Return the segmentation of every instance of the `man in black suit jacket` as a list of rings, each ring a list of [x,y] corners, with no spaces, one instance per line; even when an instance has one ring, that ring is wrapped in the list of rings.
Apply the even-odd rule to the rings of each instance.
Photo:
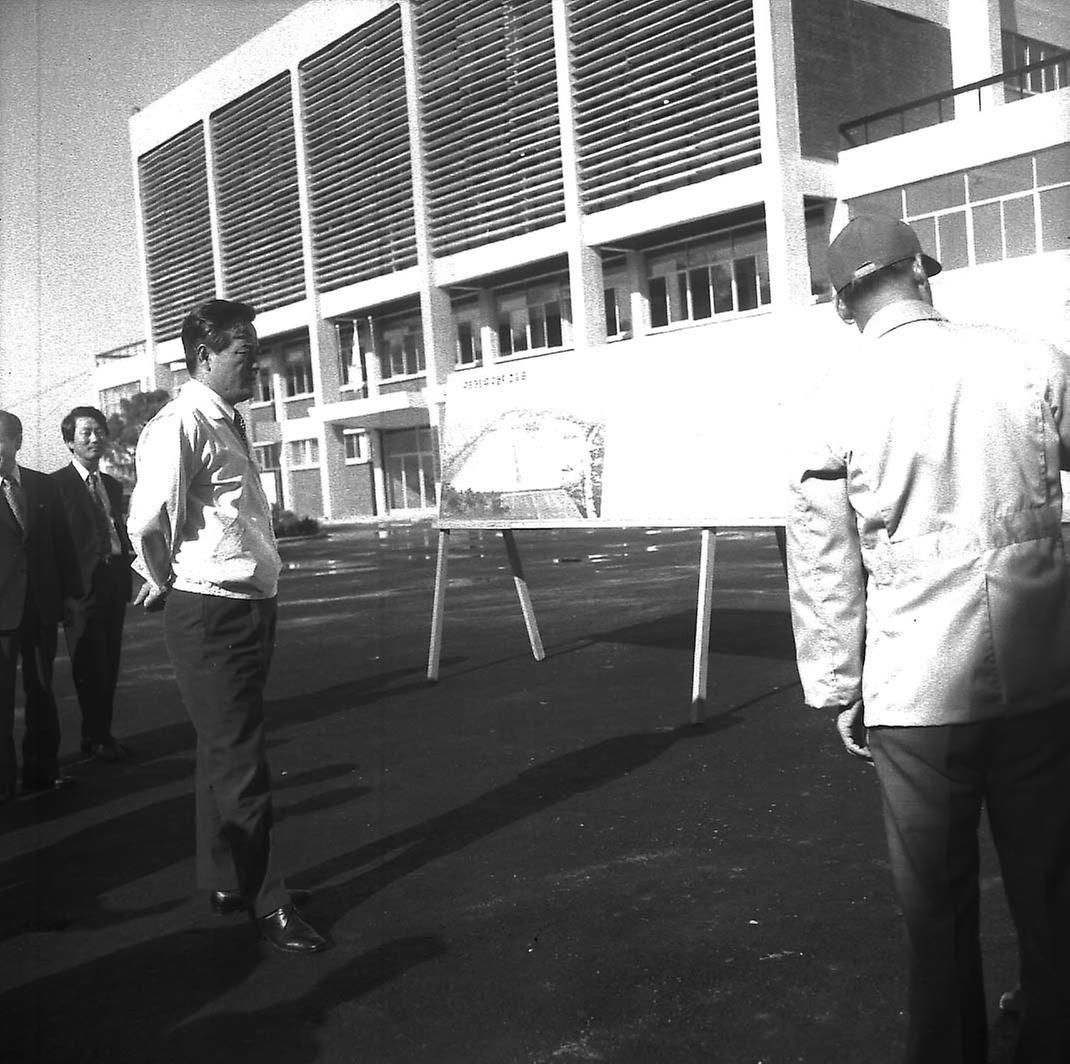
[[[26,728],[23,743],[23,790],[46,790],[71,782],[58,773],[59,728],[58,711],[51,687],[58,623],[82,593],[77,560],[59,496],[48,475],[17,465],[16,456],[22,444],[22,423],[13,413],[0,410],[0,802],[14,796],[17,763],[14,740],[15,679],[20,655],[26,704]]]
[[[107,763],[121,761],[127,753],[111,734],[125,614],[132,590],[130,564],[134,555],[126,529],[121,484],[98,468],[107,443],[108,431],[105,415],[97,408],[82,406],[74,408],[61,422],[61,434],[72,455],[72,462],[50,475],[61,495],[67,522],[73,535],[85,594],[65,628],[74,681],[82,713],[81,753]]]

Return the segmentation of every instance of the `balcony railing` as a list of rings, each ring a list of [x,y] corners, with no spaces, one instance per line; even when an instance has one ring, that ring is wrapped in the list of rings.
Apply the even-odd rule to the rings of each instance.
[[[1070,50],[1041,61],[850,121],[838,127],[845,147],[851,148],[952,120],[955,116],[954,100],[976,93],[978,110],[985,106],[985,89],[1002,84],[1008,91],[1007,96],[1016,99],[1070,86]]]

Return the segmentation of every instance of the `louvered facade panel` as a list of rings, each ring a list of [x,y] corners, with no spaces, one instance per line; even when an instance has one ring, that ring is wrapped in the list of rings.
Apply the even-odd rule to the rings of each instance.
[[[570,0],[570,23],[576,119],[583,205],[589,211],[604,209],[761,162],[760,135],[752,0]]]
[[[416,0],[416,20],[431,236],[434,253],[441,255],[563,222],[564,209],[551,0]]]
[[[215,294],[213,255],[203,128],[199,122],[138,159],[148,278],[151,327],[154,341],[163,341],[179,336],[184,317],[193,306]]]
[[[212,118],[213,152],[224,277],[228,297],[249,301],[264,311],[305,297],[294,126],[289,74],[285,72],[217,112]]]
[[[317,286],[323,291],[411,267],[417,262],[411,163],[400,10],[396,6],[328,46],[301,65],[302,96],[311,187],[314,257]]]

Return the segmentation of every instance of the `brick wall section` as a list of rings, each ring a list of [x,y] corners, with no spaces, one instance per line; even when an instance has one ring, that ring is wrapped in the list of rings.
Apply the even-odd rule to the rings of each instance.
[[[952,88],[950,40],[947,28],[856,0],[794,0],[793,11],[802,151],[805,156],[834,159],[840,149],[838,124]]]
[[[291,510],[300,517],[307,516],[320,517],[324,512],[322,492],[319,469],[302,469],[291,472],[292,502]]]
[[[374,515],[376,511],[371,463],[362,463],[343,467],[344,488],[340,496],[336,496],[335,510],[339,517]]]

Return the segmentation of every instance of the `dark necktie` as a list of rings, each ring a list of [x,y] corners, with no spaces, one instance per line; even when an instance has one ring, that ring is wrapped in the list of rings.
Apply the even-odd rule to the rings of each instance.
[[[26,517],[22,494],[20,486],[11,479],[2,477],[3,495],[24,537],[26,529]]]
[[[111,520],[100,495],[100,483],[98,474],[92,471],[87,478],[87,483],[93,505],[94,519],[96,526],[99,551],[102,556],[109,556],[112,552]]]
[[[249,442],[244,419],[239,411],[235,410],[234,415],[234,427],[246,450],[248,453],[249,447]]]

